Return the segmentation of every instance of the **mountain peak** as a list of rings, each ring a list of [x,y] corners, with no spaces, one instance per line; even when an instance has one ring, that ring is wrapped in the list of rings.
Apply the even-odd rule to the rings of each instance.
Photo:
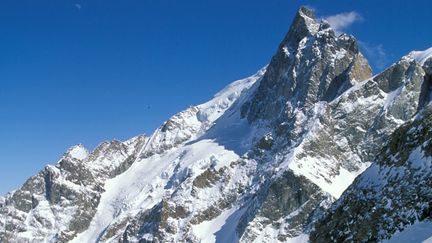
[[[83,144],[79,144],[74,146],[68,149],[69,150],[65,153],[64,157],[67,157],[79,160],[83,160],[87,158],[89,156],[89,152],[88,151],[84,146]]]
[[[308,17],[314,19],[316,18],[315,15],[314,11],[306,6],[301,6],[298,11],[297,14],[300,15]]]
[[[319,28],[319,24],[316,19],[314,12],[310,9],[302,5],[299,9],[287,34],[282,44],[288,45],[297,44],[305,37],[310,34],[315,34]]]
[[[273,119],[281,114],[288,114],[291,108],[308,106],[309,107],[320,101],[330,101],[359,81],[371,78],[371,69],[367,61],[359,51],[356,39],[349,35],[344,34],[338,37],[326,21],[317,21],[312,10],[302,6],[298,11],[285,37],[271,61],[264,76],[251,101],[244,106],[242,115],[247,117],[249,121],[272,118]]]

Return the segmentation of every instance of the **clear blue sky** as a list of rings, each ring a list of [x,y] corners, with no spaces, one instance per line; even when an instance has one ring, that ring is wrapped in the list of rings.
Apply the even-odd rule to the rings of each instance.
[[[432,45],[431,11],[432,1],[359,1],[230,0],[194,1],[142,0],[25,0],[4,0],[0,5],[0,194],[19,187],[29,176],[33,175],[47,163],[55,163],[68,147],[80,143],[91,149],[104,140],[118,139],[123,140],[141,133],[149,134],[170,116],[192,104],[198,104],[207,100],[217,91],[232,81],[252,74],[268,62],[285,34],[298,7],[304,4],[314,8],[318,16],[328,16],[340,13],[355,11],[360,17],[345,30],[360,39],[376,71],[413,49],[423,50]]]

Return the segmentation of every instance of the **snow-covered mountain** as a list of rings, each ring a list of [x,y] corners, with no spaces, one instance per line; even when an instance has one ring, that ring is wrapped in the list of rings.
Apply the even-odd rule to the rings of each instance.
[[[376,156],[372,165],[360,176],[354,182],[343,195],[319,221],[311,238],[316,242],[345,241],[363,242],[370,241],[401,242],[421,242],[428,239],[432,242],[432,103],[432,48],[422,52],[413,52],[402,59],[414,63],[417,67],[422,66],[424,80],[422,84],[422,90],[423,94],[420,98],[423,108],[408,122],[396,130],[391,136],[386,144]]]
[[[188,108],[169,119],[149,137],[141,135],[124,142],[116,141],[104,142],[91,152],[79,145],[69,149],[56,165],[50,165],[24,183],[22,187],[0,199],[0,242],[264,242],[299,242],[333,240],[340,236],[338,227],[341,222],[351,217],[355,225],[357,210],[337,218],[332,216],[342,204],[357,200],[358,185],[373,185],[368,177],[382,169],[384,145],[390,146],[406,123],[419,128],[426,115],[418,115],[426,110],[430,101],[432,50],[411,53],[378,75],[371,77],[372,72],[354,37],[344,34],[337,36],[327,22],[317,20],[311,10],[301,7],[297,13],[289,30],[269,64],[251,77],[233,82],[206,103]],[[371,205],[390,195],[384,178],[376,180],[382,188],[366,199]],[[417,189],[418,177],[407,181],[402,187],[414,188],[410,195]],[[397,162],[402,169],[412,171],[411,166]],[[393,228],[381,234],[389,236],[396,232]],[[411,140],[420,146],[426,139]],[[431,167],[426,160],[423,164],[413,166]],[[354,179],[365,170],[358,180]],[[325,225],[337,225],[329,228]]]

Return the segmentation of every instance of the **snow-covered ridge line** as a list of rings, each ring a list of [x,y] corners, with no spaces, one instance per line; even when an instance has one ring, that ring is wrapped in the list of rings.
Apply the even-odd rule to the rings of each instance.
[[[429,48],[423,51],[413,51],[408,54],[408,56],[412,58],[418,62],[419,64],[424,65],[425,62],[430,58],[432,58],[432,47]]]
[[[266,66],[259,70],[251,76],[244,79],[237,80],[231,83],[215,94],[213,98],[207,102],[204,103],[197,106],[199,110],[197,115],[199,120],[202,122],[213,122],[217,120],[223,113],[226,110],[235,102],[240,95],[251,87],[258,80],[263,76],[266,71]]]
[[[107,181],[104,187],[105,191],[102,195],[99,205],[88,229],[77,236],[72,242],[90,241],[103,236],[105,230],[113,224],[120,224],[125,220],[133,218],[142,211],[148,210],[160,202],[170,190],[166,189],[173,180],[183,180],[187,177],[191,180],[200,174],[210,166],[218,169],[240,158],[237,154],[210,140],[204,139],[188,144],[184,144],[197,137],[211,127],[212,123],[225,113],[237,100],[243,93],[248,91],[265,72],[265,67],[250,77],[233,82],[215,95],[213,99],[203,104],[191,107],[173,116],[154,132],[142,147],[131,167],[123,173],[116,177]]]
[[[221,116],[240,98],[242,94],[250,89],[257,81],[261,79],[267,69],[264,67],[253,75],[247,78],[235,81],[227,86],[215,95],[212,99],[205,103],[196,106],[192,106],[187,109],[176,114],[166,121],[154,132],[145,146],[137,157],[144,158],[156,153],[162,153],[167,150],[191,140],[195,139],[205,133],[213,124]]]

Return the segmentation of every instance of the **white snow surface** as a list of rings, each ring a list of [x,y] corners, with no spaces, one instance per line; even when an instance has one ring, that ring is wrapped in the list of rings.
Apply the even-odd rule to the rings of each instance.
[[[197,106],[199,109],[198,116],[198,120],[201,121],[213,122],[217,120],[224,112],[228,108],[239,98],[242,92],[248,89],[260,78],[265,74],[266,67],[262,67],[257,73],[252,76],[245,79],[237,80],[230,84],[220,91],[209,101],[203,104]]]
[[[432,47],[429,48],[423,51],[413,51],[409,53],[409,56],[415,60],[422,65],[430,58],[432,57]]]
[[[432,222],[430,221],[424,221],[420,222],[417,222],[407,227],[402,231],[400,231],[394,234],[390,239],[382,241],[384,242],[382,243],[405,243],[403,242],[412,243],[418,242],[431,243],[432,241]]]
[[[82,160],[86,159],[89,155],[89,151],[81,144],[71,147],[66,153],[66,154],[75,159]]]
[[[239,220],[244,211],[244,209],[231,208],[222,212],[219,216],[214,219],[209,221],[205,221],[197,225],[192,226],[192,229],[195,235],[200,238],[202,243],[225,242],[238,242],[239,238],[236,232],[236,227]]]

